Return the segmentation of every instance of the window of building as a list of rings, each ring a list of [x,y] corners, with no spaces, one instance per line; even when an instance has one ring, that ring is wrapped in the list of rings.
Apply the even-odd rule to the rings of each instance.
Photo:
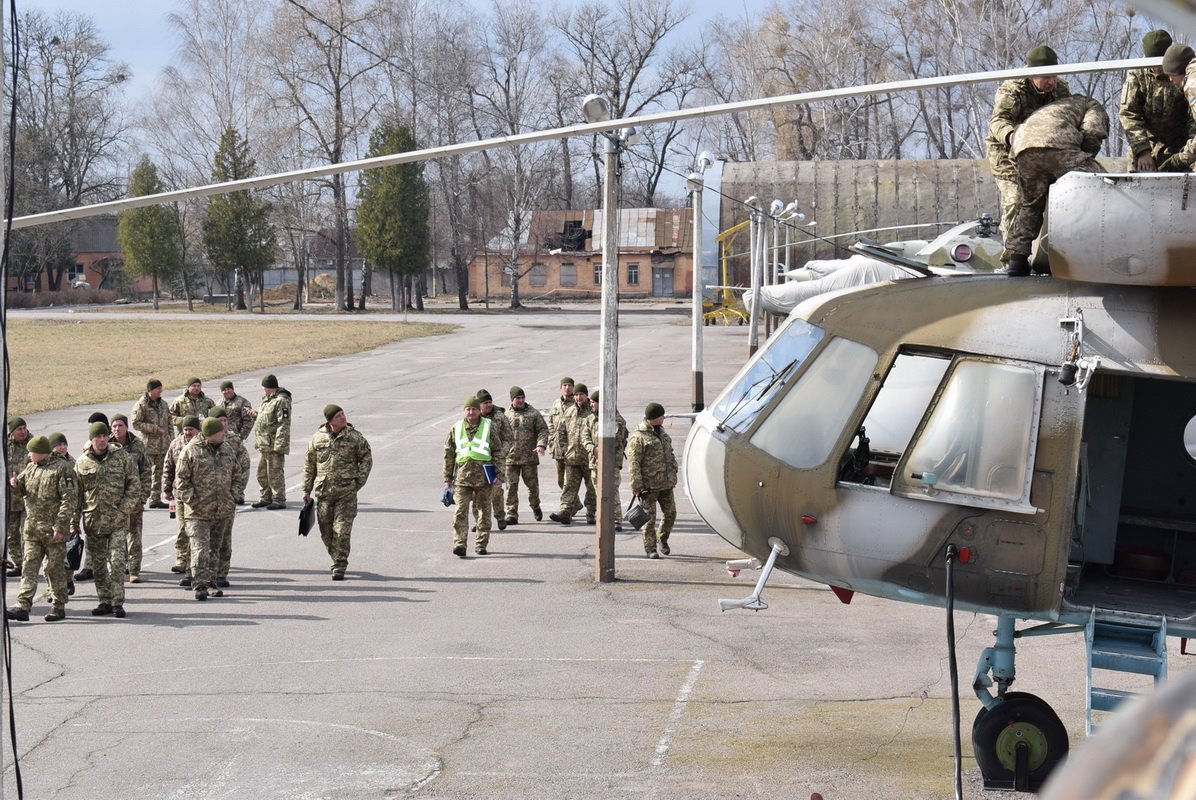
[[[511,284],[511,269],[517,269],[517,267],[511,267],[499,266],[500,287],[509,287]]]
[[[627,266],[627,285],[639,285],[639,267],[638,263],[629,263]]]
[[[576,265],[572,263],[562,263],[560,266],[560,286],[577,286],[577,274]]]
[[[602,281],[602,272],[603,266],[600,262],[594,264],[594,276],[593,281],[594,285],[600,285]]]
[[[542,287],[547,285],[547,266],[542,263],[537,263],[533,265],[529,274],[530,278],[529,282],[532,287]]]
[[[68,268],[68,281],[73,282],[77,280],[81,280],[85,278],[85,265],[82,263],[76,263]]]

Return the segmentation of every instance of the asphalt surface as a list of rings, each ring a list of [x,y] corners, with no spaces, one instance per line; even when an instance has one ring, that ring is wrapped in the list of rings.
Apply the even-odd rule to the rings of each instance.
[[[295,363],[231,377],[256,406],[260,376],[272,370],[295,397],[288,511],[239,510],[234,527],[234,564],[226,597],[199,603],[169,574],[175,528],[165,511],[146,512],[144,584],[127,585],[127,619],[93,618],[94,585],[81,582],[63,623],[45,623],[41,589],[31,622],[12,625],[12,665],[17,741],[26,798],[590,798],[947,798],[953,796],[950,694],[943,611],[859,597],[845,607],[825,588],[777,573],[765,591],[767,611],[719,613],[717,598],[747,596],[758,572],[730,579],[722,562],[742,556],[700,522],[681,488],[672,557],[647,561],[636,532],[617,535],[616,583],[594,583],[594,529],[534,521],[525,509],[518,526],[491,535],[490,556],[459,559],[451,555],[451,512],[439,504],[443,442],[465,396],[484,386],[502,403],[511,384],[523,386],[531,403],[546,412],[563,374],[596,386],[600,351],[598,311],[594,307],[567,312],[433,315],[464,327],[452,335],[395,343],[366,354]],[[332,583],[319,535],[296,537],[301,455],[328,402],[337,402],[373,445],[375,469],[361,494],[347,582]],[[649,400],[681,413],[690,410],[689,327],[685,316],[651,308],[622,315],[619,408],[633,425]],[[1050,700],[1078,743],[1083,735],[1084,655],[1080,636],[1025,640],[1018,651],[1019,688]],[[746,356],[746,327],[705,328],[707,401],[731,378]],[[976,657],[991,641],[992,619],[957,614],[965,749],[978,704],[969,688]],[[28,416],[33,432],[64,431],[80,453],[89,407]],[[545,511],[557,507],[553,466],[541,467]],[[969,754],[964,763],[966,796],[981,796],[979,775]],[[4,797],[17,797],[11,749],[5,740]],[[667,420],[680,457],[689,422]],[[130,411],[134,398],[103,411]]]

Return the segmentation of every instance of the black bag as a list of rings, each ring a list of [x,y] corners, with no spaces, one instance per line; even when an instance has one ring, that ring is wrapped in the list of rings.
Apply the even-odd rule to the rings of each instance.
[[[315,523],[315,498],[311,496],[304,504],[299,515],[299,520],[298,535],[303,536],[307,536]]]
[[[644,509],[637,496],[632,499],[623,518],[635,529],[640,531],[650,518],[650,514]]]
[[[66,565],[70,571],[75,571],[79,569],[83,559],[85,546],[84,540],[80,532],[74,532],[67,541],[66,552]]]

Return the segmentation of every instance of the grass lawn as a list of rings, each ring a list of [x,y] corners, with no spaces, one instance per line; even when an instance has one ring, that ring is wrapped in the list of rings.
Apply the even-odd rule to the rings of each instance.
[[[284,365],[331,356],[366,351],[394,341],[449,333],[457,326],[434,323],[363,322],[358,320],[335,321],[183,320],[155,319],[149,314],[145,319],[107,320],[93,317],[68,320],[9,320],[6,337],[11,369],[9,416],[72,406],[135,399],[143,392],[148,378],[157,377],[170,391],[181,386],[188,378],[196,376],[205,382],[207,395],[219,398],[218,382],[231,374],[276,365]],[[239,387],[242,394],[255,387]]]

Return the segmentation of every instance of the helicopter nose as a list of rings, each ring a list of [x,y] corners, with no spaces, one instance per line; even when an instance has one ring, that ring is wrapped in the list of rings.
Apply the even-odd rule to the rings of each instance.
[[[705,412],[697,418],[688,438],[684,455],[686,490],[697,512],[708,525],[735,547],[742,549],[744,536],[732,510],[726,492],[726,446],[714,433],[715,420],[710,413]]]

